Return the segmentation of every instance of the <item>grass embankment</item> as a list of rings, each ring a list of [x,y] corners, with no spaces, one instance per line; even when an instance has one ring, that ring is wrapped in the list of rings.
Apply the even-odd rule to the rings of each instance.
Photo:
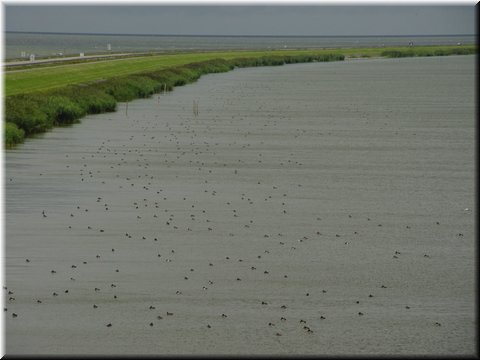
[[[6,72],[5,77],[5,143],[8,148],[20,142],[27,136],[46,131],[54,126],[59,126],[74,123],[87,114],[101,113],[115,110],[117,101],[128,101],[138,98],[145,98],[165,88],[170,91],[175,87],[196,81],[202,74],[224,72],[240,67],[269,66],[303,62],[344,60],[346,56],[355,57],[376,57],[423,56],[459,54],[472,54],[476,52],[475,46],[436,46],[434,47],[368,48],[321,50],[240,51],[195,53],[141,57],[107,61],[82,63]]]
[[[270,66],[302,62],[343,60],[345,56],[338,54],[324,54],[315,54],[280,55],[253,57],[239,57],[228,60],[219,58],[196,62],[188,62],[191,58],[192,54],[182,61],[187,63],[182,65],[172,66],[157,70],[147,70],[142,66],[143,71],[127,75],[120,75],[99,81],[84,83],[62,86],[57,86],[41,91],[33,91],[8,96],[8,76],[5,105],[5,118],[6,122],[5,143],[7,147],[11,147],[23,140],[24,136],[29,136],[46,131],[54,126],[60,126],[74,123],[87,114],[91,114],[114,111],[118,101],[124,102],[139,98],[145,98],[164,89],[171,91],[174,87],[194,82],[203,74],[225,72],[229,71],[236,67]],[[120,63],[120,70],[127,63]]]
[[[329,54],[344,54],[335,51],[230,51],[226,52],[190,53],[140,57],[93,62],[79,63],[72,65],[59,65],[41,68],[35,67],[29,70],[17,71],[13,70],[5,72],[5,90],[6,96],[42,91],[65,86],[71,84],[85,83],[144,72],[152,72],[185,65],[196,62],[201,62],[216,59],[232,60],[236,58],[268,58],[278,56],[313,56]]]

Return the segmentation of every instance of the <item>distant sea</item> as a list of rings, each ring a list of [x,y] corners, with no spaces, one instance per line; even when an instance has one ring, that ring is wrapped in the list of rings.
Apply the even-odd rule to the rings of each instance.
[[[60,55],[77,55],[82,52],[86,55],[92,54],[114,52],[142,52],[146,51],[165,52],[197,50],[283,49],[316,49],[327,48],[360,47],[405,46],[410,44],[417,45],[438,45],[475,44],[475,35],[401,36],[206,36],[184,35],[135,35],[121,34],[117,35],[91,34],[41,33],[6,32],[4,58],[9,59],[20,58],[22,54],[26,56],[33,53],[38,57]]]

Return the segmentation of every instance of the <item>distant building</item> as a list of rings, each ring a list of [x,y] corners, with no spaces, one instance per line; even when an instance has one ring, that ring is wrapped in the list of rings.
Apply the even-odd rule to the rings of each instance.
[[[84,57],[84,52],[82,52],[78,55],[81,57]]]
[[[111,44],[107,44],[107,50],[110,51],[111,51]]]
[[[26,57],[26,52],[25,51],[21,51],[21,57],[24,58]]]
[[[35,54],[30,54],[30,60],[31,62],[35,61]]]

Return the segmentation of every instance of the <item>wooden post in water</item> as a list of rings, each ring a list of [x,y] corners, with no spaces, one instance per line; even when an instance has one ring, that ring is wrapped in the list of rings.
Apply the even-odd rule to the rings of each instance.
[[[166,93],[166,83],[164,83],[164,96]]]
[[[126,104],[126,112],[125,113],[128,118],[128,101]]]
[[[193,101],[193,113],[195,117],[198,116],[198,102],[194,100]]]

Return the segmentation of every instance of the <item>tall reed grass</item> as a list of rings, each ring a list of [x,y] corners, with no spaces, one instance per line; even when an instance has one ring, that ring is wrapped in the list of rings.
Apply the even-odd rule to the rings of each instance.
[[[64,88],[25,95],[16,95],[7,97],[5,104],[6,123],[5,130],[5,145],[11,147],[23,141],[24,137],[49,130],[53,127],[74,123],[87,114],[92,114],[115,111],[117,102],[127,102],[137,98],[144,98],[163,91],[170,91],[176,86],[180,86],[194,82],[200,78],[203,74],[227,72],[237,67],[272,66],[293,63],[319,61],[333,61],[344,60],[344,56],[339,54],[321,54],[323,55],[271,56],[266,56],[255,58],[239,58],[230,60],[216,59],[192,63],[163,70],[118,77],[89,84],[73,85]]]
[[[23,141],[24,135],[25,135],[23,130],[18,128],[15,123],[6,122],[5,125],[5,145],[8,149],[12,147],[16,144]]]
[[[346,57],[342,54],[337,52],[290,55],[270,55],[254,57],[239,57],[227,60],[221,58],[196,62],[155,71],[147,71],[132,75],[120,76],[106,80],[85,84],[73,85],[48,91],[42,91],[28,94],[7,96],[5,103],[5,146],[11,147],[23,141],[24,137],[46,131],[53,127],[74,123],[87,114],[94,114],[115,111],[117,102],[127,102],[137,98],[145,98],[160,92],[170,91],[176,86],[180,86],[191,83],[197,80],[204,74],[226,72],[236,68],[263,66],[276,66],[295,63],[334,61],[342,61]],[[452,48],[443,50],[438,50],[415,52],[415,50],[401,50],[384,51],[381,56],[390,57],[447,55],[456,54],[467,54],[474,53],[476,49]]]
[[[476,48],[470,47],[449,47],[451,48],[433,49],[424,48],[418,49],[414,48],[406,50],[387,50],[382,52],[381,56],[392,58],[408,57],[425,56],[437,56],[460,55],[468,55],[476,53]]]

